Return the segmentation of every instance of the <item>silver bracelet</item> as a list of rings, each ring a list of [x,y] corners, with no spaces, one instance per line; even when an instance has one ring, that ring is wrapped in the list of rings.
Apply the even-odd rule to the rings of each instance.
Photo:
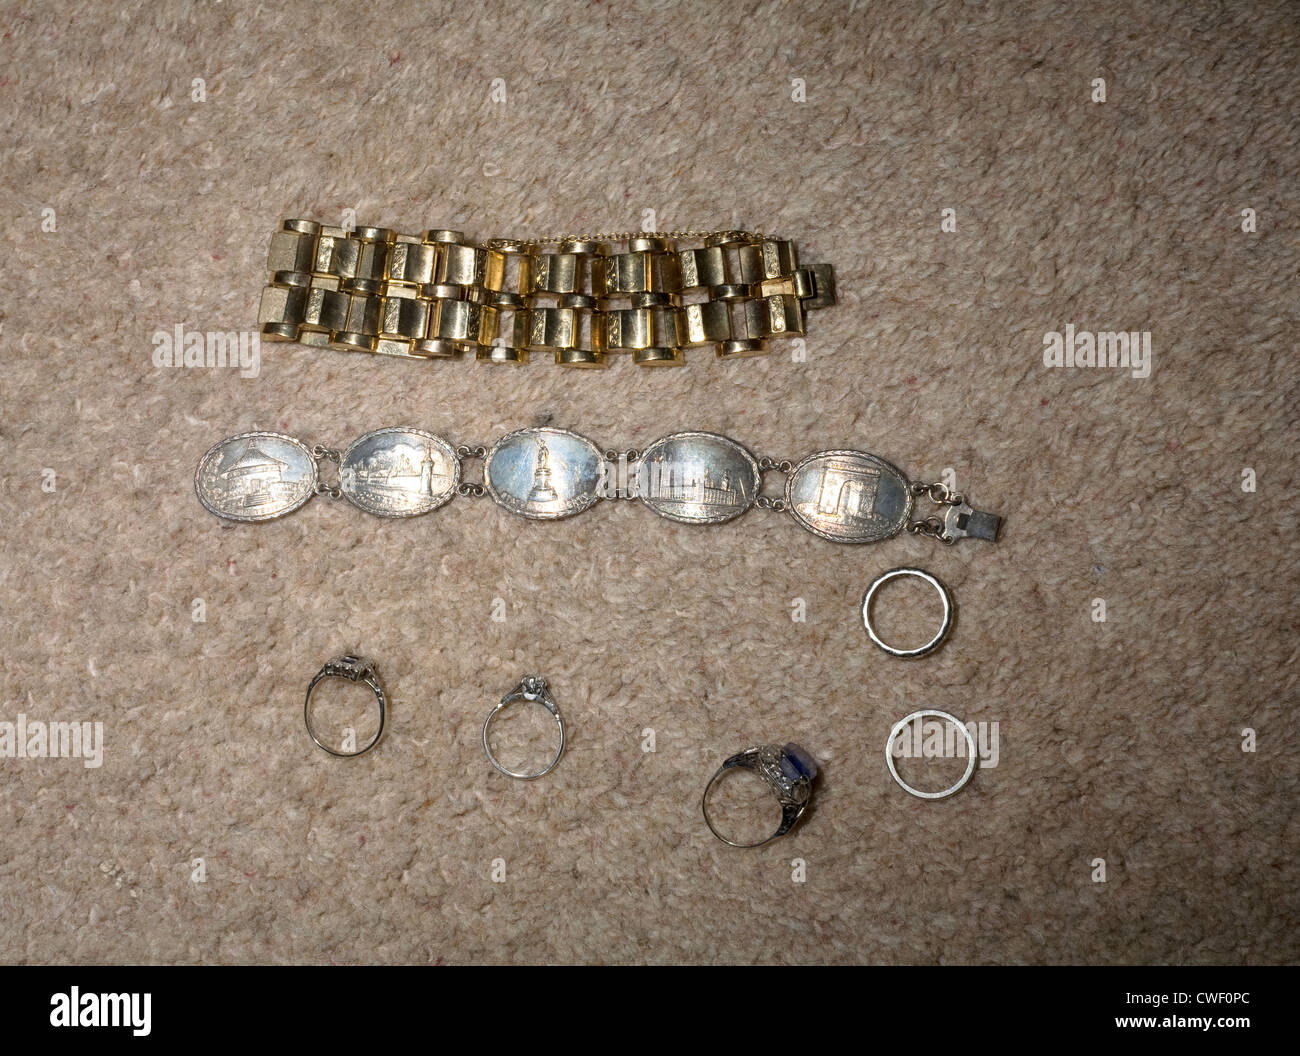
[[[364,434],[342,452],[273,432],[247,432],[219,442],[202,457],[195,475],[198,499],[212,514],[235,521],[261,522],[292,513],[316,494],[345,499],[367,513],[388,517],[411,517],[435,510],[457,496],[488,496],[508,511],[536,521],[575,516],[601,499],[635,499],[661,517],[686,524],[716,524],[730,521],[754,507],[789,513],[804,529],[835,543],[871,543],[905,532],[933,537],[949,545],[964,537],[996,542],[1001,518],[975,509],[943,484],[910,481],[901,470],[874,454],[856,450],[821,450],[794,464],[784,459],[758,458],[739,442],[719,434],[697,431],[676,432],[653,442],[645,450],[605,451],[584,436],[555,427],[526,428],[504,436],[489,447],[454,445],[440,436],[416,428],[392,427]],[[770,470],[785,475],[783,496],[762,495],[763,477]],[[481,461],[481,483],[464,480],[467,464]],[[923,497],[933,506],[924,516],[917,515],[916,504]],[[337,473],[327,480],[321,471],[329,463]]]

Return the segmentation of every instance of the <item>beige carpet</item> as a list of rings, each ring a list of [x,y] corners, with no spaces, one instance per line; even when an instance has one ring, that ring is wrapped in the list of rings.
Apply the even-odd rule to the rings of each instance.
[[[1296,225],[1300,36],[1293,4],[822,4],[355,5],[8,4],[0,18],[4,279],[0,720],[103,722],[103,760],[0,758],[0,959],[9,962],[1273,962],[1297,960],[1296,499]],[[812,318],[807,363],[691,356],[687,370],[648,373],[621,359],[606,373],[401,361],[267,344],[259,374],[153,366],[154,332],[253,329],[269,234],[286,215],[337,223],[349,207],[359,222],[411,230],[456,225],[479,237],[609,229],[747,226],[797,239],[804,259],[836,264],[842,303]],[[535,525],[468,498],[421,519],[386,522],[324,499],[275,524],[231,526],[205,513],[191,489],[197,459],[221,437],[261,427],[336,446],[380,425],[412,424],[474,444],[541,422],[577,429],[605,447],[635,447],[681,427],[720,430],[774,457],[860,446],[930,480],[949,467],[976,504],[1006,516],[1001,544],[833,546],[762,510],[719,529],[686,528],[612,502],[567,522]],[[816,809],[791,837],[756,851],[729,850],[704,829],[697,798],[716,764],[747,744],[794,739],[822,761]],[[881,751],[892,721],[927,704],[1000,726],[1000,758],[954,799],[924,803],[892,784]],[[374,657],[393,701],[390,733],[369,757],[341,762],[313,748],[301,723],[302,690],[325,658],[348,649]],[[855,610],[869,580],[896,564],[922,564],[952,585],[961,617],[942,652],[908,665],[871,648]],[[571,746],[554,775],[525,785],[489,770],[477,737],[485,711],[528,670],[548,676],[569,724]],[[1043,335],[1065,328],[1151,332],[1152,372],[1045,367]]]

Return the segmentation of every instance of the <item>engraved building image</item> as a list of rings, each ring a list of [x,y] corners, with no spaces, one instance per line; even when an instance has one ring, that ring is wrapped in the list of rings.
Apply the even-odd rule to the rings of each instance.
[[[218,474],[218,479],[227,496],[240,500],[241,505],[247,508],[262,506],[276,501],[284,497],[283,474],[288,464],[266,453],[250,442],[239,456]]]
[[[725,470],[716,479],[711,468],[696,469],[674,461],[662,452],[650,463],[643,467],[641,482],[642,493],[646,498],[666,503],[690,504],[715,507],[741,507],[748,504],[744,489],[733,482],[730,472]]]

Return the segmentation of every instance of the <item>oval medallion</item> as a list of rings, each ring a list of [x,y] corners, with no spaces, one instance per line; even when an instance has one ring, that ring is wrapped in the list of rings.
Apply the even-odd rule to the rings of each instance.
[[[212,447],[201,459],[195,474],[195,490],[202,505],[215,515],[237,521],[254,522],[274,519],[296,510],[312,496],[317,482],[317,465],[311,451],[295,438],[272,432],[250,432],[226,439]]]
[[[836,450],[815,453],[802,460],[787,477],[785,496],[788,509],[803,526],[815,534],[832,541],[851,543],[866,543],[886,539],[900,531],[908,522],[912,512],[913,500],[908,481],[900,470],[876,456],[860,451]]]
[[[392,427],[365,434],[353,442],[342,455],[339,468],[339,482],[343,495],[359,509],[378,516],[403,517],[424,514],[441,506],[452,498],[460,479],[460,464],[451,445],[441,437],[416,429]]]
[[[563,429],[544,427],[520,430],[501,438],[489,451],[484,464],[484,484],[494,501],[509,511],[534,519],[558,519],[582,512],[597,500],[602,474],[603,454],[591,440]]]
[[[739,443],[718,434],[694,431],[671,434],[652,443],[641,456],[636,473],[637,495],[645,506],[662,517],[683,523],[698,524],[722,523],[742,514],[754,504],[760,487],[760,470],[754,456]]]

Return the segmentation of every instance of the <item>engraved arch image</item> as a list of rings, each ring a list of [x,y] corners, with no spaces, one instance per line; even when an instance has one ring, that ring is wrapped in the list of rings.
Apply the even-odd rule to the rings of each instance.
[[[870,524],[875,519],[874,506],[880,472],[873,467],[861,467],[844,460],[837,460],[824,465],[816,501],[802,504],[807,514],[838,519],[846,523]]]
[[[826,539],[843,542],[870,542],[885,539],[901,530],[911,515],[913,500],[908,482],[901,472],[885,461],[867,453],[854,451],[828,451],[811,455],[794,468],[787,479],[786,498],[790,512],[805,528]]]

